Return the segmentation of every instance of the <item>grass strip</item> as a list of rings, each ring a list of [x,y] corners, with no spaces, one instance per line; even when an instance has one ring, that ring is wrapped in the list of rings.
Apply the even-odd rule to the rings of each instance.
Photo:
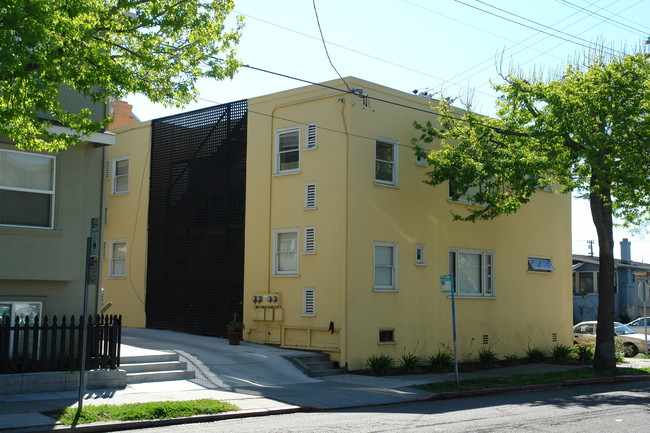
[[[618,368],[616,373],[609,373],[596,371],[589,367],[565,371],[542,374],[522,374],[506,377],[491,377],[462,380],[459,387],[455,381],[443,382],[412,386],[414,388],[433,393],[457,391],[500,388],[561,382],[573,380],[628,375],[650,375],[650,368]]]
[[[60,422],[66,425],[113,421],[128,421],[162,419],[194,416],[195,415],[216,414],[224,412],[238,410],[239,408],[231,404],[211,399],[199,399],[201,400],[152,402],[146,403],[135,403],[116,405],[85,405],[79,414],[77,408],[71,407],[60,409],[54,417]]]

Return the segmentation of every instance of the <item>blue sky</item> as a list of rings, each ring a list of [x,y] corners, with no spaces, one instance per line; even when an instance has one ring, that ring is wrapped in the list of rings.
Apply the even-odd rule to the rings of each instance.
[[[650,13],[650,2],[642,0],[540,0],[535,2],[514,0],[315,0],[321,28],[333,66],[343,76],[354,76],[407,92],[417,89],[453,97],[473,95],[474,110],[484,114],[493,114],[496,95],[490,88],[490,80],[500,82],[499,71],[541,72],[547,77],[597,43],[603,43],[607,49],[629,52],[648,49],[644,43],[650,34],[650,25],[646,24]],[[237,54],[244,64],[314,82],[328,81],[338,76],[328,60],[321,38],[312,0],[238,0],[235,7],[236,13],[245,16],[246,25]],[[140,119],[147,120],[216,104],[263,95],[305,85],[298,81],[243,67],[232,81],[203,80],[199,83],[200,99],[182,109],[173,109],[149,103],[143,96],[133,95],[127,99]],[[573,252],[587,254],[587,240],[597,240],[587,201],[573,201]],[[632,242],[633,260],[650,262],[650,240],[617,228],[615,241],[628,237]],[[618,241],[614,251],[618,257]]]

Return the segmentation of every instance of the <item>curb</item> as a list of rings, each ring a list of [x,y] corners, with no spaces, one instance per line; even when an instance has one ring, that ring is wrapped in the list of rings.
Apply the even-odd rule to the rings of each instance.
[[[292,407],[273,409],[255,409],[227,412],[219,414],[205,415],[198,415],[190,417],[173,418],[154,420],[101,422],[84,424],[79,424],[75,426],[70,426],[57,422],[53,425],[43,426],[27,426],[10,429],[0,429],[0,432],[13,433],[26,432],[33,433],[41,433],[73,429],[77,432],[91,433],[98,432],[108,432],[168,426],[183,424],[189,424],[210,422],[229,419],[233,419],[285,414],[312,411],[311,407],[294,406]]]
[[[458,398],[506,393],[533,391],[562,388],[568,388],[587,385],[592,385],[614,383],[625,383],[635,381],[641,381],[650,380],[650,375],[637,376],[633,375],[628,375],[624,376],[616,376],[599,378],[579,379],[565,381],[561,382],[529,385],[482,389],[477,390],[455,391],[436,393],[432,393],[418,399],[421,401],[431,401]]]

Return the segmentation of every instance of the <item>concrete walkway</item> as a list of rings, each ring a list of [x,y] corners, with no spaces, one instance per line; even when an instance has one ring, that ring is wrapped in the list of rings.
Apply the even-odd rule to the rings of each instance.
[[[428,398],[431,394],[408,387],[411,385],[455,380],[454,374],[435,374],[392,377],[377,377],[347,374],[316,379],[307,377],[295,368],[284,356],[302,352],[243,342],[238,346],[229,346],[225,339],[189,335],[167,331],[125,328],[123,332],[122,355],[174,350],[196,373],[196,379],[190,380],[145,383],[129,385],[124,389],[89,390],[84,396],[84,405],[183,400],[207,398],[230,402],[242,410],[226,414],[195,417],[194,422],[232,417],[255,416],[318,409],[332,409],[406,402]],[[50,431],[56,429],[69,429],[41,413],[69,406],[76,406],[78,393],[69,391],[0,396],[0,432]],[[461,374],[461,381],[477,377],[495,377],[527,373],[538,374],[577,368],[572,366],[548,364],[529,364]],[[110,431],[116,428],[115,423],[98,423],[89,425],[78,425],[74,430]],[[133,427],[153,425],[151,421],[131,423]],[[639,360],[645,366],[650,366],[650,360]],[[156,425],[179,421],[156,421]],[[121,428],[129,427],[119,422]]]

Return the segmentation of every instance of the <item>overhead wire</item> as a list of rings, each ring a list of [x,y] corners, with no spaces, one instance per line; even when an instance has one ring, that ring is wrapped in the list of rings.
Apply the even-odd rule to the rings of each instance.
[[[322,43],[328,60],[330,64],[339,77],[343,82],[350,92],[352,91],[337,69],[334,65],[329,54],[325,40],[320,22],[316,5],[316,0],[313,0],[312,2],[318,28],[321,38]]]
[[[611,18],[590,10],[584,7],[571,2],[567,0],[555,0],[560,3],[564,3],[575,9],[583,12],[589,15],[595,15],[602,18],[603,22],[607,21],[608,24],[614,23],[617,24],[619,28],[633,32],[640,32],[645,34],[650,31],[648,28],[644,29],[636,28],[620,22]],[[623,10],[626,10],[642,2],[644,0],[640,0]],[[629,20],[628,21],[638,24],[639,23]],[[603,11],[603,8],[599,9]],[[619,14],[615,14],[616,17]],[[592,3],[590,6],[594,4]]]

